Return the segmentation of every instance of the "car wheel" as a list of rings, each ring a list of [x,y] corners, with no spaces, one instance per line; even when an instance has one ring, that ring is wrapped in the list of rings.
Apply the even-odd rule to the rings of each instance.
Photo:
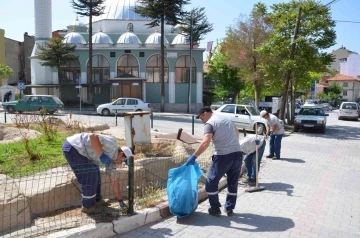
[[[137,109],[136,112],[141,112],[142,110],[141,109]]]
[[[56,112],[54,111],[49,111],[48,113],[51,115],[52,115]]]
[[[105,116],[109,116],[110,114],[110,110],[105,108],[105,109],[102,110],[102,115]]]
[[[294,132],[298,132],[299,130],[295,125],[294,128]]]
[[[263,124],[259,123],[257,123],[257,134],[261,135],[264,134],[265,130],[265,126]],[[254,131],[256,127],[255,126],[254,124]]]
[[[9,106],[6,108],[8,113],[14,113],[15,111],[15,107],[11,106]]]
[[[321,133],[325,134],[326,130],[326,128],[322,128],[324,129],[321,129]]]

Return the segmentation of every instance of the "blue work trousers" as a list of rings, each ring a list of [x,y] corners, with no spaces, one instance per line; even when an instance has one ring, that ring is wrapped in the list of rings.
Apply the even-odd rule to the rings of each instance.
[[[213,155],[212,162],[210,165],[206,182],[206,186],[205,189],[208,195],[210,206],[215,209],[221,207],[219,200],[218,191],[218,187],[220,179],[226,174],[227,176],[228,191],[225,206],[226,210],[233,209],[235,208],[237,196],[238,179],[239,179],[242,162],[242,156],[241,152],[235,152],[230,154],[224,155]]]
[[[274,156],[278,159],[280,159],[281,147],[281,143],[283,135],[276,135],[271,133],[270,136],[270,143],[269,141],[270,147],[270,156]]]
[[[65,141],[62,148],[63,153],[65,157],[73,171],[77,179],[81,186],[82,194],[82,204],[84,208],[89,208],[95,205],[96,201],[101,199],[101,178],[100,173],[99,166],[93,163],[86,157],[82,155],[73,147],[71,145],[68,141]]]
[[[249,180],[253,182],[256,178],[256,151],[252,153],[245,156],[244,160],[246,167]],[[258,170],[260,170],[260,165],[264,152],[266,144],[266,143],[265,139],[263,143],[258,149]]]

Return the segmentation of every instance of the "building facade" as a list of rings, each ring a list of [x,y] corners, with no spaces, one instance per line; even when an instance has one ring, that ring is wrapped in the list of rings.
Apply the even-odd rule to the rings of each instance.
[[[343,101],[359,102],[360,100],[360,79],[356,77],[353,77],[348,75],[340,74],[339,74],[334,77],[330,78],[327,80],[329,83],[334,82],[338,83],[339,85],[343,87],[342,100]]]
[[[62,91],[61,99],[66,104],[78,102],[79,89],[75,87],[81,84],[82,88],[80,93],[82,101],[89,102],[88,81],[92,80],[94,91],[93,103],[96,105],[109,102],[118,97],[132,97],[139,98],[151,104],[155,109],[159,109],[161,100],[160,91],[161,86],[160,79],[160,42],[161,38],[160,29],[150,28],[146,25],[150,20],[136,14],[134,9],[139,0],[107,0],[104,14],[93,19],[93,33],[92,37],[93,49],[92,79],[89,78],[88,51],[88,43],[89,39],[88,26],[77,19],[67,27],[67,32],[58,31],[58,35],[63,38],[64,43],[76,45],[76,49],[73,54],[79,59],[61,67],[60,80],[56,69],[50,69],[50,74],[45,72],[50,68],[40,66],[36,58],[36,48],[33,52],[32,62],[33,66],[31,86],[34,94],[58,94],[60,86]],[[186,36],[181,31],[179,26],[173,26],[165,25],[165,57],[164,61],[165,71],[165,111],[186,111],[188,99],[189,82],[191,77],[191,106],[193,112],[203,105],[203,53],[205,49],[200,49],[195,46],[192,51],[192,58],[190,59],[190,46]],[[42,11],[49,11],[49,0],[35,0],[38,4],[35,15],[51,15]],[[42,29],[42,41],[50,37],[47,30]],[[44,1],[47,7],[42,6]]]
[[[340,63],[346,62],[347,61],[347,57],[352,54],[358,54],[354,52],[347,49],[345,48],[347,47],[342,46],[342,47],[336,50],[332,51],[332,53],[331,53],[334,59],[334,61],[329,65],[329,69],[334,70],[338,73],[340,73]]]

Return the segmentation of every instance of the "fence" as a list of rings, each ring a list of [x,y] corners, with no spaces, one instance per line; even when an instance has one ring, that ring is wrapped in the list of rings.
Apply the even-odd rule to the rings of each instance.
[[[98,222],[110,222],[122,216],[130,215],[145,208],[152,207],[167,200],[166,191],[167,178],[169,169],[182,165],[195,150],[198,144],[189,145],[175,140],[156,140],[150,145],[136,145],[137,150],[135,156],[129,162],[129,166],[123,165],[118,166],[114,175],[118,180],[122,194],[128,206],[127,210],[120,209],[119,204],[116,198],[110,178],[104,167],[98,168],[101,180],[101,194],[106,202],[105,206],[101,206],[101,213],[87,215],[81,211],[82,190],[90,189],[95,180],[96,168],[89,171],[82,166],[82,171],[79,176],[89,176],[84,179],[89,183],[88,187],[81,186],[71,167],[66,162],[62,167],[48,164],[31,168],[12,170],[2,170],[0,177],[0,237],[39,237],[57,231],[76,227],[86,224]],[[205,172],[210,164],[212,152],[210,148],[196,160]]]

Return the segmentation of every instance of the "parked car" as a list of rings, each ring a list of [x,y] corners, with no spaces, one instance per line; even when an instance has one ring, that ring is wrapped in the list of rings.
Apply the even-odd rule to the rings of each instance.
[[[113,102],[99,105],[97,108],[97,114],[100,114],[106,116],[117,113],[121,114],[126,112],[143,111],[151,111],[151,109],[150,104],[146,103],[139,99],[135,98],[118,98]]]
[[[323,133],[325,133],[326,129],[327,116],[330,114],[325,114],[324,110],[319,106],[308,106],[304,105],[300,110],[297,116],[295,117],[294,132],[298,132],[300,129],[304,129],[319,130]]]
[[[226,104],[230,104],[230,102],[222,101],[216,101],[218,102],[213,102],[210,107],[213,111],[217,110],[219,108],[223,105]]]
[[[255,131],[255,126],[257,123],[257,130],[258,134],[262,134],[267,131],[266,130],[266,120],[260,117],[260,111],[254,107],[247,105],[229,104],[225,104],[216,110],[215,113],[224,116],[230,117],[238,129],[243,129],[248,130]]]
[[[332,111],[333,109],[333,108],[330,103],[323,103],[322,106],[323,110],[326,111]]]
[[[7,112],[12,113],[17,112],[21,113],[25,111],[39,111],[43,108],[45,108],[48,113],[52,114],[59,110],[59,109],[63,109],[64,105],[62,101],[56,96],[52,95],[25,95],[18,101],[14,101],[4,102],[3,101],[2,106]]]
[[[338,113],[338,120],[345,119],[350,119],[355,120],[357,121],[359,117],[359,105],[355,102],[342,102],[342,103],[340,106]]]

